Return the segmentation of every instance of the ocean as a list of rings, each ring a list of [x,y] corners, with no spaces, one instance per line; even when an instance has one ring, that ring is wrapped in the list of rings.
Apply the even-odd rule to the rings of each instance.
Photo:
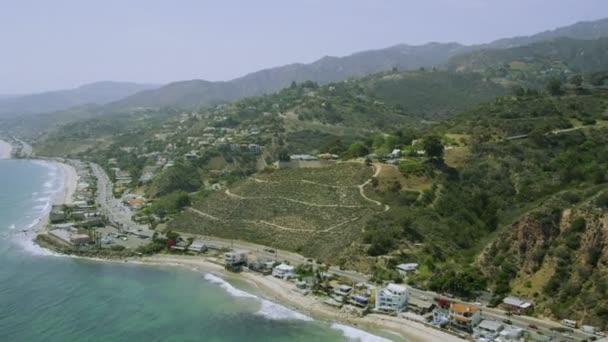
[[[31,243],[36,224],[50,209],[50,204],[54,196],[63,189],[63,177],[61,168],[47,162],[11,160],[0,160],[0,316],[0,341],[54,342],[83,341],[337,341],[385,341],[389,340],[350,327],[316,320],[261,298],[246,283],[228,282],[214,274],[203,274],[175,267],[125,264],[79,259],[56,255]]]

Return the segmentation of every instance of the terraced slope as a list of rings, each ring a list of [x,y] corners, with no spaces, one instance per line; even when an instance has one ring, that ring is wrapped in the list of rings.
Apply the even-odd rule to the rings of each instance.
[[[356,163],[338,163],[324,168],[280,170],[259,175],[241,182],[223,191],[219,191],[192,206],[171,223],[170,228],[175,231],[201,234],[250,241],[289,250],[297,251],[306,255],[328,261],[336,260],[346,248],[359,241],[367,219],[375,213],[386,210],[384,205],[363,196],[360,189],[368,184],[374,172],[372,166]]]

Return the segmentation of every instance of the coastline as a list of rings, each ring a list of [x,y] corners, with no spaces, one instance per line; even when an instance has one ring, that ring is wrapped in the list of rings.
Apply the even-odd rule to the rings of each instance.
[[[226,271],[223,266],[207,260],[203,257],[175,255],[155,255],[141,258],[130,258],[125,261],[129,262],[154,265],[179,266],[198,272],[211,272],[221,276],[227,280],[241,279],[253,285],[260,293],[263,298],[279,304],[318,320],[324,321],[366,331],[370,329],[389,332],[406,340],[412,342],[435,341],[440,340],[445,342],[460,341],[464,340],[447,333],[428,327],[423,324],[391,316],[375,314],[369,314],[363,317],[354,317],[323,303],[321,298],[309,294],[305,296],[293,290],[296,285],[271,276],[265,276],[246,270],[237,274]]]
[[[363,317],[356,317],[324,304],[321,297],[317,297],[310,294],[305,296],[293,290],[296,285],[270,276],[265,276],[246,270],[238,274],[229,272],[213,258],[209,258],[202,256],[192,256],[159,254],[142,257],[126,257],[98,256],[94,257],[66,254],[55,251],[51,246],[44,246],[35,242],[39,247],[48,251],[57,256],[66,256],[74,258],[99,262],[108,262],[125,263],[155,266],[164,266],[181,267],[191,271],[216,275],[228,282],[238,280],[244,281],[254,287],[262,299],[270,301],[317,320],[332,324],[332,328],[341,332],[346,338],[354,338],[359,335],[370,335],[362,341],[384,341],[388,339],[373,335],[369,330],[382,331],[391,334],[409,342],[419,342],[437,340],[441,340],[445,342],[462,341],[462,339],[444,332],[431,328],[420,323],[394,317],[375,314],[370,314]],[[78,175],[74,167],[66,163],[55,160],[40,160],[43,162],[50,163],[58,167],[62,174],[62,190],[58,191],[52,200],[53,205],[73,203],[73,196],[78,184]],[[39,234],[46,235],[49,221],[48,211],[40,220],[35,230]]]
[[[89,261],[164,267],[181,267],[188,271],[218,276],[228,283],[238,280],[243,281],[253,286],[262,300],[267,300],[282,306],[313,319],[331,324],[333,329],[341,331],[345,337],[356,340],[356,335],[366,334],[368,338],[362,338],[361,341],[387,341],[387,338],[378,336],[369,331],[382,331],[398,337],[402,340],[410,342],[439,341],[449,342],[464,341],[460,338],[442,331],[428,327],[423,324],[391,316],[375,314],[369,314],[363,317],[355,317],[323,303],[321,298],[310,294],[306,296],[294,291],[294,284],[271,276],[264,276],[248,270],[238,273],[227,272],[223,266],[210,258],[195,256],[156,254],[151,256],[119,258],[91,257],[57,253],[50,249],[53,255],[70,257]],[[40,246],[45,249],[49,248]]]
[[[7,142],[3,140],[0,140],[0,159],[10,159],[11,157],[12,145]]]

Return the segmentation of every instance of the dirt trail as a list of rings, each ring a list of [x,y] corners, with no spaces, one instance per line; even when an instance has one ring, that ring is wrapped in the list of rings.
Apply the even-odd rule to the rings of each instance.
[[[244,200],[268,199],[280,199],[304,205],[318,207],[325,207],[340,208],[338,207],[347,208],[362,208],[365,206],[357,205],[351,205],[329,204],[319,204],[302,201],[289,198],[281,196],[264,196],[250,197],[246,197],[232,193],[229,189],[225,190],[226,195],[239,199]]]

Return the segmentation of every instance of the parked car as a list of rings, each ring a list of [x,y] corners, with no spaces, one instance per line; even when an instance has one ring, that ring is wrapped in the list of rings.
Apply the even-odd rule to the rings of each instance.
[[[512,325],[513,323],[511,320],[507,319],[503,319],[502,322],[509,325]]]
[[[538,330],[538,326],[534,324],[529,324],[528,327],[535,330]]]
[[[269,253],[273,253],[274,255],[275,251],[275,250],[268,248],[266,248],[263,250]]]

